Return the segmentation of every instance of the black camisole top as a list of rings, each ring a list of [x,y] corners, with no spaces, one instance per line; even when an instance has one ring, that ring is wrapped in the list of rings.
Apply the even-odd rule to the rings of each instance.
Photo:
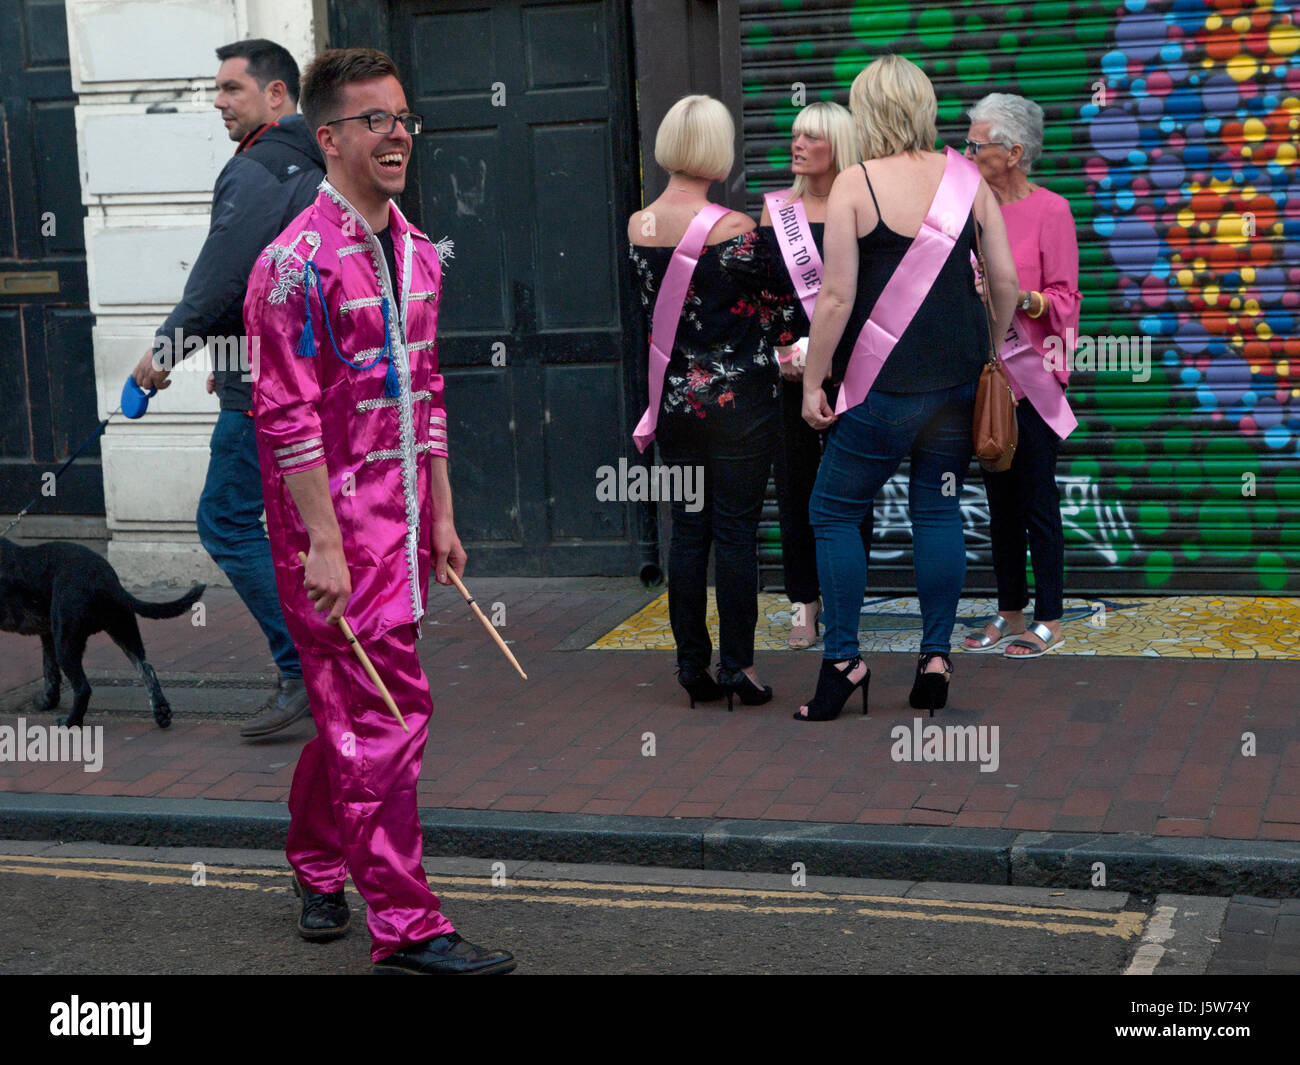
[[[987,330],[983,303],[975,287],[971,259],[975,238],[975,220],[972,212],[928,295],[886,361],[872,388],[895,393],[915,393],[948,388],[975,381],[987,359]],[[859,263],[856,299],[847,324],[832,361],[832,382],[842,381],[853,347],[880,294],[913,242],[911,238],[901,236],[887,226],[867,174],[867,182],[879,220],[874,230],[858,239]]]

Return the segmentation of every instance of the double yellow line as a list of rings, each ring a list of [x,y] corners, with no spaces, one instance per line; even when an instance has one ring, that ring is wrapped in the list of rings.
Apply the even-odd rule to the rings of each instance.
[[[493,887],[492,877],[432,876],[429,884],[440,895],[457,901],[529,903],[620,910],[656,909],[757,915],[796,914],[986,925],[1059,934],[1086,934],[1127,939],[1140,935],[1147,919],[1144,914],[1006,904],[850,894],[831,894],[808,890],[772,890],[518,878]],[[39,876],[164,886],[186,886],[194,883],[195,863],[168,862],[109,858],[64,858],[0,854],[0,874]],[[236,890],[288,893],[288,869],[233,867],[203,864],[203,886]]]

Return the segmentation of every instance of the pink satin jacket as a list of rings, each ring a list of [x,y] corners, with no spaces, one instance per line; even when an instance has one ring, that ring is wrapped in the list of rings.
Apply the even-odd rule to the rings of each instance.
[[[298,551],[308,551],[309,538],[285,476],[324,464],[353,585],[345,616],[361,641],[373,640],[394,626],[418,622],[423,614],[432,554],[431,456],[447,456],[446,418],[435,344],[443,247],[436,246],[390,203],[390,224],[399,276],[392,280],[379,241],[364,220],[326,180],[317,199],[263,252],[249,279],[243,315],[253,360],[253,405],[268,529],[280,597],[291,636],[304,649],[347,652],[340,630],[326,623],[306,596]],[[310,328],[306,328],[305,290],[309,288]]]

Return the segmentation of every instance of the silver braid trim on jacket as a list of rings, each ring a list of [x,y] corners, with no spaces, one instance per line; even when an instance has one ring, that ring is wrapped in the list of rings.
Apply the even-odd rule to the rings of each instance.
[[[390,277],[379,242],[367,220],[325,179],[319,188],[347,215],[351,215],[362,230],[371,252],[371,263],[381,292],[388,297],[395,313],[389,316],[389,336],[394,367],[398,377],[399,437],[403,491],[406,514],[406,551],[408,567],[408,589],[413,621],[418,627],[424,611],[419,588],[418,553],[420,517],[410,366],[401,331],[406,315],[412,268],[412,239],[409,231],[405,234],[403,265],[403,297],[399,305],[394,288],[396,279]]]
[[[403,295],[399,312],[390,319],[390,327],[395,333],[393,349],[400,385],[399,406],[400,443],[402,454],[402,477],[407,517],[407,539],[406,544],[409,573],[409,585],[414,622],[418,624],[424,612],[420,594],[418,575],[418,553],[420,516],[410,364],[405,344],[398,323],[406,323],[408,299],[413,261],[412,239],[409,232],[405,233],[403,265]]]

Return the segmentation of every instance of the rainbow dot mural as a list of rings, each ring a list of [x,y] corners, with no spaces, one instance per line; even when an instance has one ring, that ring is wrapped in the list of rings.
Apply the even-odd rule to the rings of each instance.
[[[1287,0],[1273,0],[1249,9],[1238,3],[1179,0],[1158,13],[1141,0],[1130,0],[1118,14],[1113,47],[1102,56],[1095,100],[1081,109],[1095,154],[1086,161],[1088,191],[1098,205],[1092,227],[1106,243],[1116,268],[1121,307],[1138,317],[1142,332],[1158,339],[1164,365],[1196,393],[1198,412],[1276,450],[1294,447],[1300,387],[1292,363],[1300,353],[1295,320],[1300,299],[1300,176],[1295,167],[1300,110],[1300,33]]]
[[[1300,0],[1003,0],[957,0],[946,4],[875,0],[833,5],[823,0],[743,0],[741,39],[747,182],[752,193],[779,185],[787,171],[792,82],[807,83],[808,98],[847,101],[847,87],[865,64],[884,52],[902,53],[921,65],[936,86],[940,140],[952,144],[966,134],[965,110],[987,91],[1019,93],[1043,105],[1047,122],[1044,150],[1032,178],[1068,198],[1079,228],[1083,334],[1149,345],[1151,364],[1143,376],[1104,368],[1074,376],[1070,395],[1081,425],[1063,448],[1057,471],[1066,519],[1067,588],[1300,593],[1300,67]],[[979,521],[982,500],[972,498],[967,533],[976,575],[986,558]],[[900,582],[908,579],[907,529],[900,528],[896,561]]]

